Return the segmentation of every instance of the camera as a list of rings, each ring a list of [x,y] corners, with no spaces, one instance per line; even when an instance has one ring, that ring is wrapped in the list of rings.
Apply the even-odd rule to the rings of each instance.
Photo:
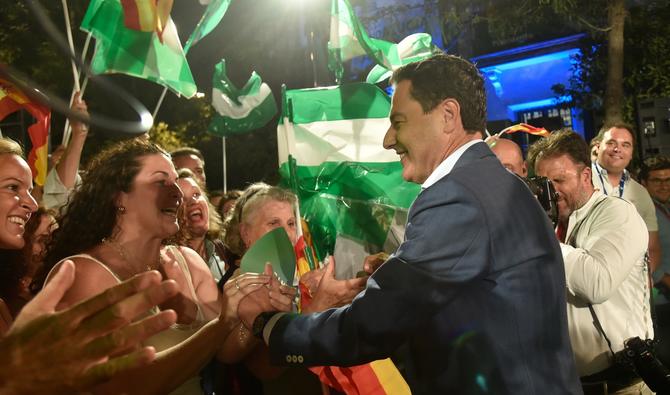
[[[557,207],[558,196],[550,180],[545,177],[531,177],[529,178],[522,178],[533,194],[538,200],[550,219],[553,225],[556,226],[558,218],[558,205]]]
[[[624,350],[615,353],[615,362],[630,369],[631,368],[640,376],[648,387],[653,391],[659,394],[670,394],[670,372],[658,359],[654,354],[653,346],[655,342],[651,339],[643,340],[639,337],[633,337],[624,341]]]

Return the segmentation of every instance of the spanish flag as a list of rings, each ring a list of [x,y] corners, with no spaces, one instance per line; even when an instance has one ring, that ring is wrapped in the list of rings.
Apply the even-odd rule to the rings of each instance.
[[[31,169],[35,183],[43,186],[47,173],[48,143],[48,136],[51,112],[49,108],[38,103],[34,102],[10,82],[0,78],[0,121],[12,113],[24,109],[30,113],[36,120],[34,124],[28,127],[28,133],[32,143],[32,148],[28,156],[28,163]]]
[[[309,369],[317,375],[322,383],[334,389],[347,395],[411,395],[409,387],[391,359],[387,358],[360,365],[348,367],[326,366],[313,367]],[[309,271],[310,267],[315,268],[316,259],[308,226],[303,218],[301,222],[302,232],[294,248],[297,260],[297,275],[302,275]],[[311,295],[304,283],[299,282],[300,294],[300,309],[306,307],[311,301]]]
[[[168,19],[173,5],[173,0],[121,0],[123,10],[125,26],[130,29],[146,32],[156,32],[159,38],[162,37],[162,33],[165,28]]]
[[[550,136],[550,132],[544,128],[535,127],[529,124],[523,123],[519,124],[513,125],[502,130],[499,134],[509,134],[521,131],[533,135],[544,137]]]

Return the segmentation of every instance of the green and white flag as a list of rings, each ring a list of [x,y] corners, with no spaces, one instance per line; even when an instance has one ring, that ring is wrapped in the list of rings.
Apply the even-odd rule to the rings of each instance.
[[[210,132],[221,137],[247,132],[263,127],[274,117],[277,112],[276,102],[268,85],[262,82],[261,77],[254,71],[249,79],[242,89],[238,89],[227,77],[226,72],[225,60],[221,60],[216,66],[213,78],[212,104],[217,113],[213,118],[209,127]]]
[[[427,33],[416,33],[406,37],[397,44],[394,44],[398,58],[390,59],[390,68],[379,64],[375,65],[366,78],[366,82],[371,83],[378,83],[389,78],[394,70],[404,65],[423,60],[443,51],[433,44],[431,35]]]
[[[189,98],[196,94],[197,88],[184,54],[176,27],[170,17],[166,25],[162,37],[162,44],[155,32],[143,32],[126,28],[124,24],[123,11],[120,0],[92,0],[82,22],[81,29],[92,34],[96,39],[96,50],[91,66],[93,73],[121,73],[155,82],[171,89],[176,93]]]
[[[207,7],[203,15],[188,40],[183,51],[188,52],[190,48],[205,36],[209,34],[219,24],[226,12],[232,0],[213,0],[207,3]]]
[[[334,251],[336,242],[341,236],[373,251],[381,249],[390,238],[403,238],[392,234],[392,228],[398,217],[405,218],[407,210],[421,189],[418,185],[406,182],[401,177],[402,167],[395,152],[382,148],[383,138],[390,125],[388,118],[390,107],[390,98],[373,84],[355,83],[326,88],[289,90],[284,93],[283,119],[278,126],[278,157],[283,184],[291,188],[298,194],[301,214],[306,218],[320,259]]]
[[[398,62],[398,55],[394,43],[369,37],[365,29],[356,16],[348,0],[332,0],[330,34],[330,40],[328,44],[329,58],[329,68],[336,74],[336,78],[339,84],[343,74],[342,62],[367,54],[375,63],[390,68],[392,64]]]

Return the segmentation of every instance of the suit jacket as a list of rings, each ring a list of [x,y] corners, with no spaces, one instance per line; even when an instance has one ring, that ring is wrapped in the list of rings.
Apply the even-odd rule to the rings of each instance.
[[[369,279],[365,290],[348,306],[306,316],[288,315],[281,318],[272,329],[269,340],[271,356],[275,363],[298,365],[332,365],[349,366],[387,357],[403,344],[408,344],[411,370],[408,382],[414,394],[505,394],[569,394],[581,392],[568,337],[566,309],[566,284],[560,248],[546,214],[523,182],[504,168],[485,144],[475,144],[466,150],[449,174],[420,193],[410,209],[404,243]]]

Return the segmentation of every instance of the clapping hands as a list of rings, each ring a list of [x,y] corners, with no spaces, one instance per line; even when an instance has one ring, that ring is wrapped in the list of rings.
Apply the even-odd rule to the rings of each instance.
[[[135,322],[132,321],[154,306],[175,295],[178,289],[173,281],[161,281],[161,275],[153,270],[136,276],[72,307],[61,311],[56,311],[56,307],[75,279],[75,269],[72,261],[66,261],[45,287],[22,311],[17,317],[7,336],[0,340],[0,381],[10,393],[73,393],[104,382],[120,372],[148,364],[155,359],[155,350],[151,347],[140,347],[141,342],[168,327],[176,321],[175,311],[167,310]]]

